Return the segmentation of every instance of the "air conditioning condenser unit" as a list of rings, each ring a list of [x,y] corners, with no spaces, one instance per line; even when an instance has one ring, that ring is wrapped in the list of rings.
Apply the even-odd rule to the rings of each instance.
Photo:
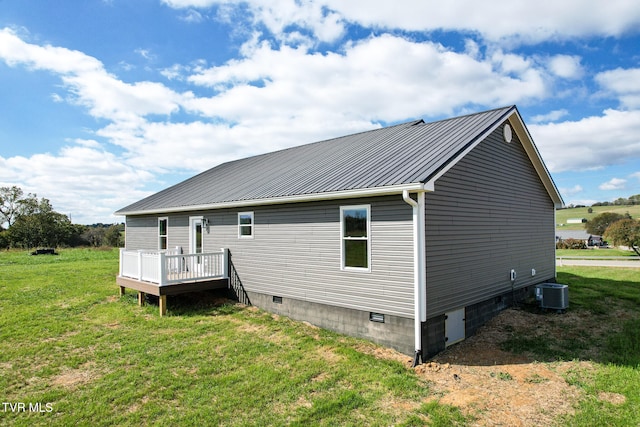
[[[547,309],[564,310],[568,308],[569,301],[568,292],[568,285],[552,283],[543,283],[536,286],[536,298],[540,303],[540,307]]]

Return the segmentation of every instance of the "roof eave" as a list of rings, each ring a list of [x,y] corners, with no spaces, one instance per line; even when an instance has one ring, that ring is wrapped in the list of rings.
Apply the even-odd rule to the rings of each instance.
[[[412,192],[417,192],[434,191],[433,186],[419,182],[413,183],[367,188],[344,190],[328,192],[265,198],[222,202],[216,203],[196,205],[149,209],[133,210],[118,210],[113,215],[124,216],[149,215],[171,213],[221,209],[292,203],[297,203],[326,200],[345,199],[401,194],[405,190]]]

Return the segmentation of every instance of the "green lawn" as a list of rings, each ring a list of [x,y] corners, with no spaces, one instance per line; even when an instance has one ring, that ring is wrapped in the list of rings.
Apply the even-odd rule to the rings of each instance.
[[[596,249],[556,249],[556,256],[559,257],[563,256],[568,257],[636,257],[638,256],[634,251],[630,250],[625,250],[613,248],[600,248]]]
[[[564,351],[578,359],[588,360],[584,353],[593,347],[597,348],[597,357],[590,356],[595,352],[589,352],[590,357],[597,363],[595,371],[576,371],[568,374],[567,381],[581,387],[585,392],[586,398],[582,400],[575,415],[565,419],[564,424],[574,426],[591,426],[598,425],[621,426],[640,426],[640,274],[638,269],[592,267],[563,267],[558,269],[558,283],[569,284],[570,294],[569,298],[571,309],[590,314],[592,324],[611,325],[612,332],[601,334],[594,333],[594,329],[582,328],[578,325],[565,331]],[[611,401],[606,396],[622,396]]]
[[[158,317],[156,306],[137,307],[135,294],[118,297],[115,281],[118,259],[116,250],[61,250],[59,256],[30,256],[23,252],[0,252],[0,425],[107,425],[422,425],[426,419],[434,425],[463,425],[470,422],[455,408],[430,401],[429,383],[403,363],[374,357],[374,345],[257,310],[212,298],[172,297],[167,317]],[[572,417],[558,421],[565,425],[590,425],[590,419],[613,425],[640,425],[640,381],[638,368],[640,317],[640,278],[636,271],[561,267],[558,281],[570,284],[571,310],[583,310],[598,316],[599,321],[623,321],[625,327],[599,344],[606,346],[605,357],[595,360],[596,371],[575,369],[566,380],[585,389],[586,397]],[[596,398],[602,392],[617,392],[627,399],[623,405],[611,405]],[[607,309],[619,303],[625,310],[625,319],[608,319]],[[563,341],[561,354],[588,357]],[[12,411],[17,404],[25,404],[27,411]],[[28,412],[28,405],[42,412]]]
[[[0,253],[0,264],[0,402],[41,404],[42,413],[0,411],[0,424],[27,425],[214,425],[334,425],[344,424],[377,425],[411,424],[415,417],[430,411],[441,413],[444,407],[422,404],[430,392],[427,383],[401,363],[377,358],[361,350],[376,347],[366,341],[349,338],[257,310],[231,304],[215,305],[215,301],[196,302],[186,297],[170,299],[168,316],[160,318],[154,306],[137,307],[135,293],[119,299],[115,282],[118,251],[63,250],[59,256],[29,256],[22,252]],[[450,416],[454,420],[460,416],[454,409]]]
[[[564,209],[556,211],[556,222],[559,230],[580,230],[584,229],[584,224],[567,224],[567,220],[571,218],[585,218],[589,220],[601,213],[606,212],[615,212],[623,215],[629,213],[633,218],[638,219],[640,218],[640,205],[623,205],[621,206],[598,206],[592,207],[592,213],[588,212],[589,207]]]

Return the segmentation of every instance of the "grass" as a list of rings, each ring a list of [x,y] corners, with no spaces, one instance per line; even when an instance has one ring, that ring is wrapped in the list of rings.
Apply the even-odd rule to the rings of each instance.
[[[558,271],[558,282],[570,285],[570,311],[583,316],[584,322],[569,325],[565,323],[560,337],[537,337],[532,334],[516,334],[504,343],[505,349],[515,352],[531,352],[542,360],[587,360],[593,362],[593,369],[578,366],[567,374],[567,381],[582,388],[586,396],[579,403],[575,414],[563,418],[560,424],[575,426],[610,425],[617,426],[640,425],[640,275],[636,269],[590,267],[560,267]],[[548,321],[553,322],[559,320],[556,314],[548,314]]]
[[[640,218],[640,205],[622,205],[620,206],[596,206],[592,207],[592,213],[587,212],[590,207],[561,209],[556,211],[556,223],[559,225],[563,224],[560,229],[573,230],[580,230],[584,229],[584,224],[567,224],[567,220],[571,218],[585,218],[589,220],[601,213],[606,212],[611,212],[618,213],[623,215],[629,213],[632,217],[637,219]]]
[[[188,425],[434,425],[466,425],[474,422],[454,406],[438,404],[425,380],[401,362],[375,357],[373,344],[215,298],[213,294],[187,295],[170,299],[168,316],[159,318],[156,306],[138,307],[134,293],[118,298],[115,281],[118,259],[116,250],[61,250],[59,256],[29,256],[24,252],[0,252],[0,403],[40,405],[41,412],[14,412],[6,405],[0,406],[0,425]],[[593,369],[577,366],[567,374],[567,381],[583,389],[585,398],[579,402],[576,413],[558,421],[563,425],[640,425],[640,276],[636,270],[583,267],[561,267],[557,280],[570,285],[570,312],[588,313],[600,324],[623,322],[612,334],[591,334],[577,326],[556,339],[536,340],[514,331],[509,350],[532,352],[550,363],[559,359],[593,361]],[[496,367],[495,377],[511,383],[510,375]],[[545,381],[544,377],[530,377],[532,384]],[[595,346],[601,349],[595,356],[587,350]],[[549,314],[544,321],[553,322],[557,315]],[[624,317],[613,319],[613,313],[625,313]]]
[[[563,256],[570,257],[636,257],[638,256],[634,251],[630,250],[626,250],[611,248],[600,248],[596,249],[556,249],[556,256],[559,257]]]
[[[41,404],[44,413],[0,411],[0,425],[70,425],[90,423],[96,425],[388,425],[408,423],[431,412],[444,423],[449,419],[464,419],[455,409],[422,404],[430,392],[427,383],[400,362],[376,358],[371,354],[376,347],[367,341],[350,338],[248,307],[221,303],[208,294],[195,305],[192,297],[173,297],[168,316],[160,318],[154,306],[138,307],[133,292],[120,299],[116,294],[117,251],[63,250],[60,255],[31,257],[22,252],[0,253],[0,365],[0,401],[10,403]]]

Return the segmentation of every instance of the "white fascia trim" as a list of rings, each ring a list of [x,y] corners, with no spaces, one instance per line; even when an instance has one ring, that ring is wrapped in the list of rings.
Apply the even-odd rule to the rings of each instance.
[[[527,128],[519,114],[512,114],[509,118],[510,123],[521,141],[523,142],[523,146],[533,164],[533,165],[552,199],[556,208],[559,209],[564,207],[564,201],[539,153]]]
[[[134,211],[124,211],[115,213],[115,215],[123,216],[132,215],[159,214],[208,210],[278,204],[295,203],[326,200],[355,198],[399,194],[406,190],[410,192],[416,192],[433,191],[433,185],[418,183],[413,183],[409,184],[404,184],[380,187],[337,191],[321,193],[267,198],[225,202],[209,204],[146,210]]]

